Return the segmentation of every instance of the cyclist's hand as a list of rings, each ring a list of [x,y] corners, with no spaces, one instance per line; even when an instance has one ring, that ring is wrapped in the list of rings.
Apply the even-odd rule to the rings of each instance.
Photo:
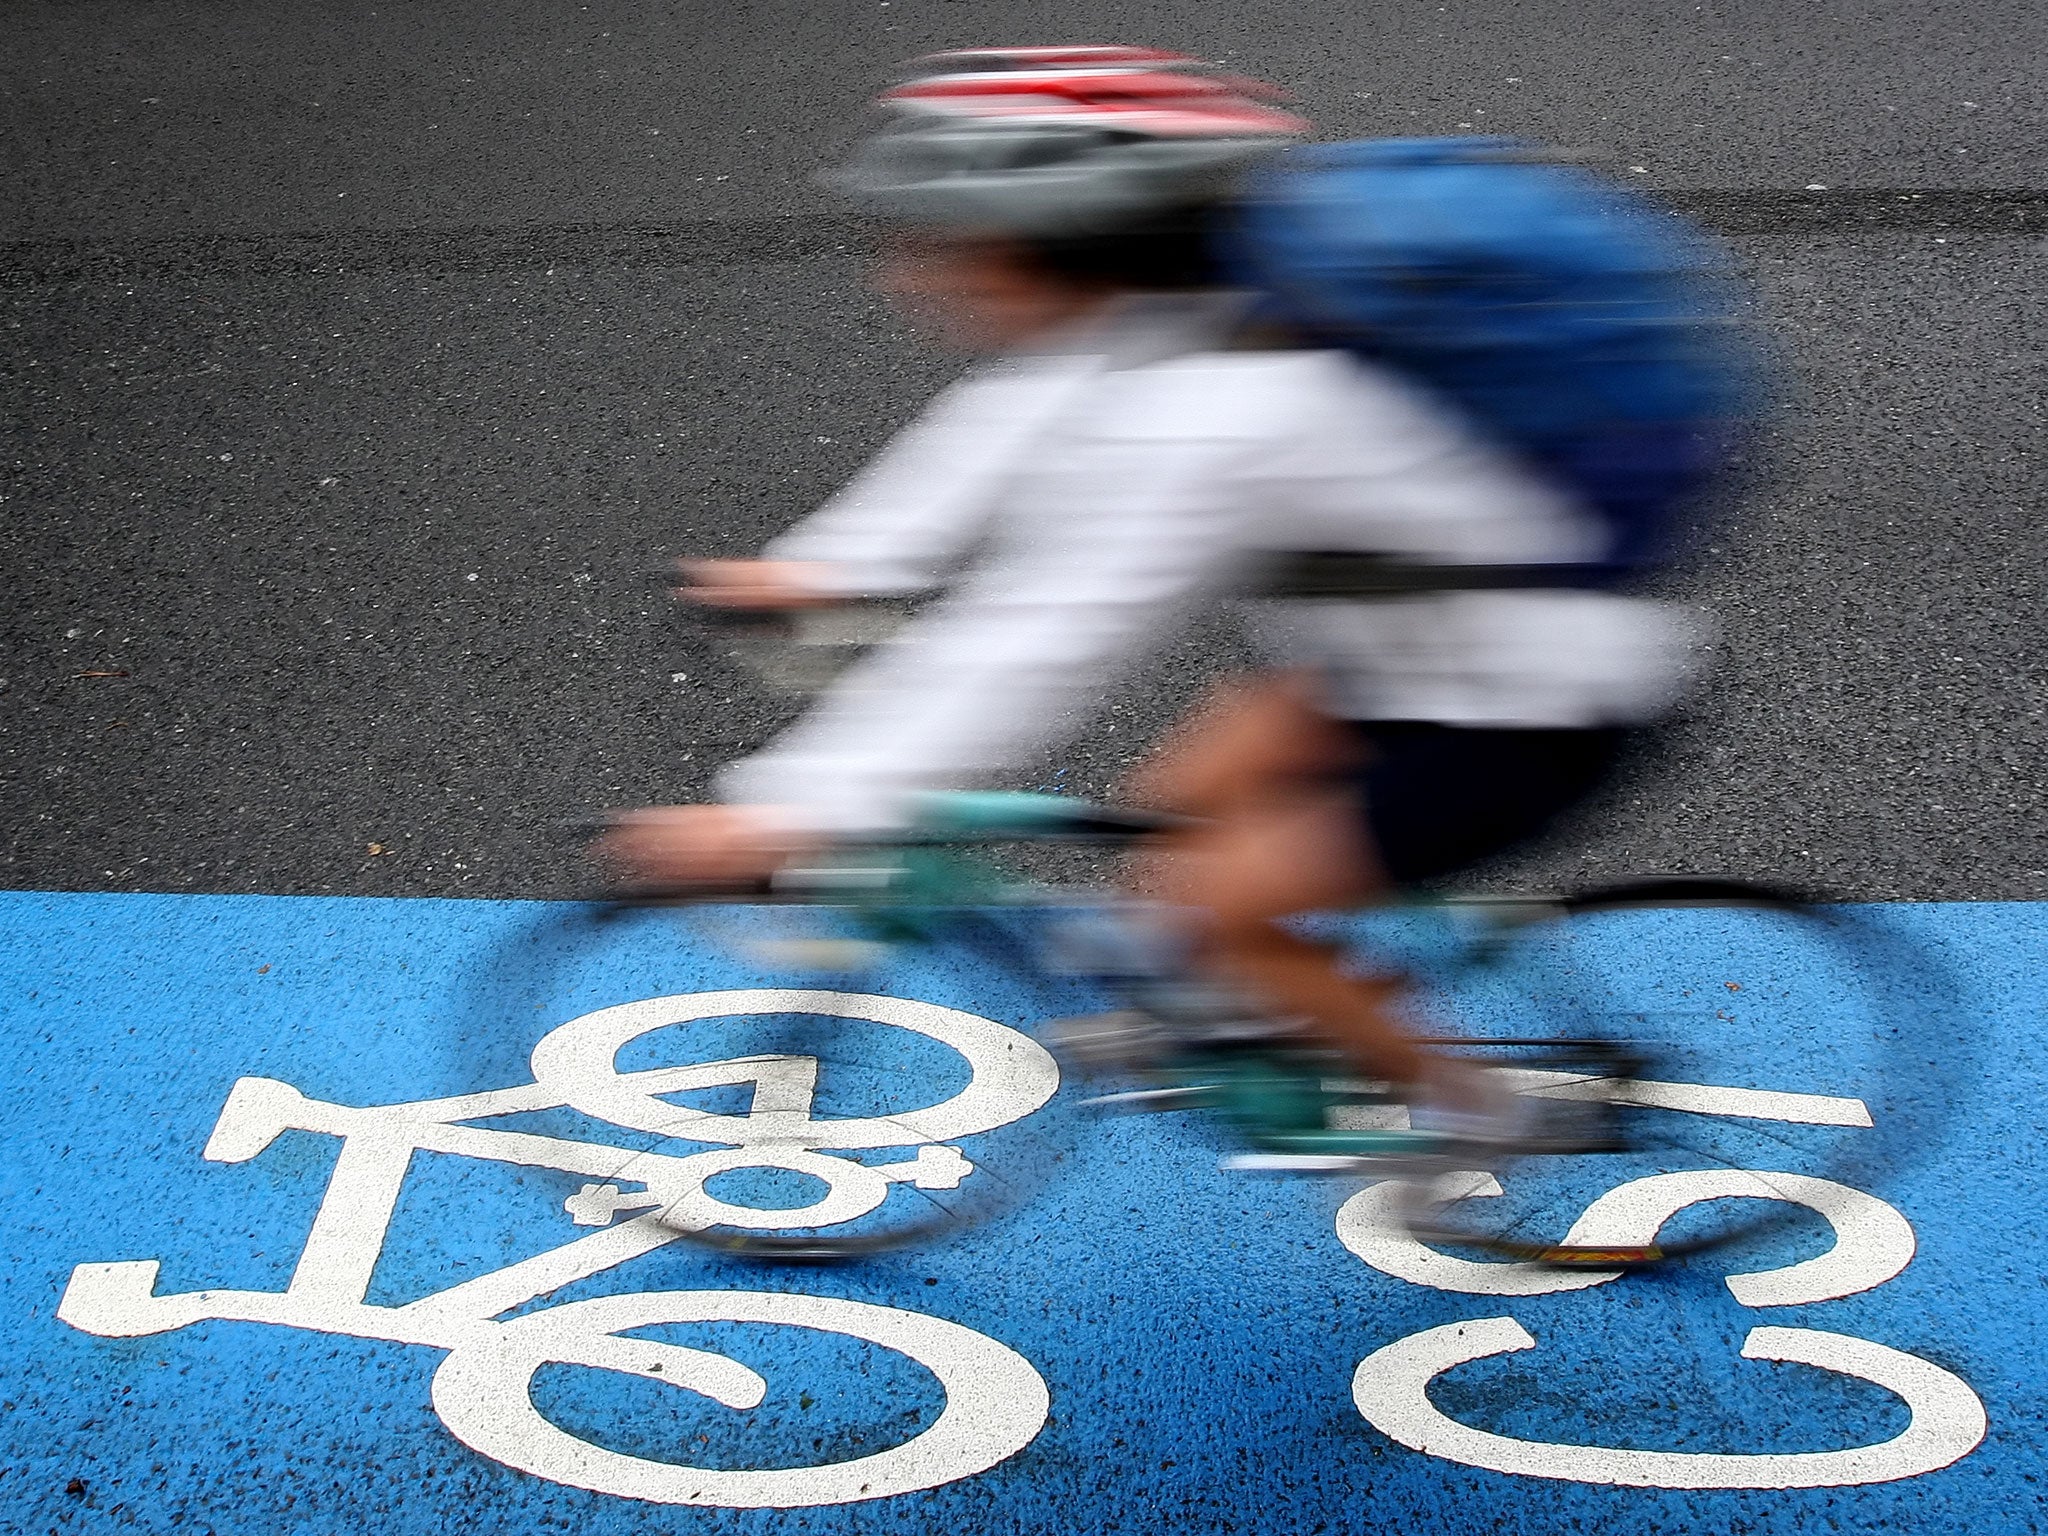
[[[682,560],[678,561],[679,582],[673,590],[676,598],[712,607],[748,610],[774,610],[818,606],[838,601],[827,579],[828,568],[815,562],[760,560]]]
[[[742,806],[702,805],[650,808],[614,813],[610,830],[597,842],[593,853],[630,888],[743,887],[759,884],[810,843],[767,808]]]

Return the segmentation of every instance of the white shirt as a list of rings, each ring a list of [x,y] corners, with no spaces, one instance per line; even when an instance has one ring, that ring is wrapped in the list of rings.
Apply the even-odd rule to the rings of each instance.
[[[1600,520],[1519,469],[1402,381],[1335,351],[1228,351],[1216,344],[1235,313],[1227,300],[1205,296],[1128,301],[1056,349],[1002,360],[952,386],[825,508],[768,547],[768,558],[822,563],[836,593],[901,594],[937,585],[973,554],[946,597],[861,661],[768,749],[729,768],[719,782],[725,800],[786,807],[799,823],[824,833],[881,830],[897,823],[912,793],[989,782],[1077,732],[1115,679],[1277,553],[1350,549],[1430,564],[1520,565],[1598,561],[1609,537]],[[1664,603],[1581,590],[1519,590],[1264,604],[1254,629],[1279,663],[1319,668],[1334,712],[1351,718],[1429,720],[1468,725],[1577,726],[1645,721],[1676,697],[1687,669],[1688,625]]]

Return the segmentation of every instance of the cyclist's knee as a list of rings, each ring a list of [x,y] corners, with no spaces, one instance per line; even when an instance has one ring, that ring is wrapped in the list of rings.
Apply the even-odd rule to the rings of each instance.
[[[1216,949],[1227,953],[1250,954],[1272,948],[1284,942],[1286,936],[1279,924],[1288,914],[1263,913],[1240,906],[1205,909],[1205,925],[1210,944]]]
[[[1286,674],[1226,685],[1167,739],[1161,750],[1131,776],[1125,790],[1139,802],[1188,814],[1213,815],[1328,771],[1347,751],[1350,743],[1311,705],[1307,682]]]

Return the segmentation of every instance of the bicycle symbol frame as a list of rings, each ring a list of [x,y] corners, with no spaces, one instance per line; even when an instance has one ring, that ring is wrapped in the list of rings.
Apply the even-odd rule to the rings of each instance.
[[[1058,1087],[1057,1065],[1030,1037],[977,1015],[906,999],[814,990],[741,989],[646,999],[594,1011],[561,1024],[533,1048],[531,1085],[364,1109],[319,1101],[276,1079],[245,1077],[235,1082],[202,1155],[232,1164],[255,1159],[288,1128],[338,1136],[342,1146],[290,1282],[282,1293],[227,1289],[156,1295],[159,1260],[77,1264],[56,1313],[73,1328],[108,1337],[150,1336],[211,1319],[267,1323],[448,1350],[432,1381],[432,1403],[449,1431],[474,1450],[525,1473],[588,1490],[670,1504],[784,1508],[857,1501],[930,1488],[987,1470],[1028,1445],[1044,1425],[1050,1397],[1038,1371],[1018,1352],[962,1325],[924,1314],[836,1298],[738,1291],[645,1291],[550,1305],[506,1321],[504,1313],[675,1242],[678,1227],[725,1221],[760,1227],[833,1225],[873,1211],[897,1181],[949,1188],[974,1170],[950,1140],[997,1128],[1038,1110]],[[754,1370],[720,1354],[634,1337],[626,1330],[687,1321],[791,1326],[851,1336],[909,1356],[939,1379],[946,1406],[925,1430],[894,1448],[833,1464],[760,1470],[705,1469],[617,1453],[570,1435],[535,1408],[527,1387],[541,1366],[558,1362],[611,1370],[691,1390],[738,1411],[759,1405],[768,1385]],[[563,1203],[572,1222],[601,1230],[398,1307],[365,1300],[413,1157],[420,1150],[596,1177]],[[671,1024],[749,1014],[806,1014],[907,1028],[959,1051],[972,1069],[967,1087],[940,1104],[888,1118],[813,1120],[816,1058],[775,1055],[619,1073],[615,1056],[626,1043]],[[463,1123],[564,1106],[623,1127],[725,1145],[684,1157]],[[828,1192],[810,1206],[773,1211],[726,1204],[706,1192],[706,1181],[739,1167],[791,1168],[823,1179]],[[724,1116],[665,1102],[659,1094],[753,1081],[751,1113]],[[823,1152],[914,1145],[911,1159],[878,1168]],[[621,1194],[618,1178],[646,1184],[646,1195]],[[622,1210],[655,1209],[613,1224]]]

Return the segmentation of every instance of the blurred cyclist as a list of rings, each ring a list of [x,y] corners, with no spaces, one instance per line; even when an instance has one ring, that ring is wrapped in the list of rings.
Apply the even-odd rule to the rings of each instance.
[[[891,229],[879,286],[949,342],[992,358],[947,391],[841,494],[754,560],[689,562],[686,597],[711,606],[770,609],[945,588],[900,638],[868,654],[784,736],[723,774],[720,805],[637,811],[608,838],[609,857],[650,881],[722,881],[763,874],[816,843],[901,826],[917,793],[996,780],[1077,734],[1111,683],[1203,610],[1301,552],[1349,551],[1412,569],[1521,570],[1598,563],[1612,534],[1600,519],[1493,447],[1401,377],[1263,332],[1217,271],[1211,236],[1242,173],[1306,132],[1262,87],[1148,50],[1076,47],[939,55],[881,100],[886,120],[838,176]],[[1398,983],[1343,976],[1335,952],[1283,926],[1291,914],[1370,902],[1398,886],[1444,876],[1531,838],[1607,779],[1633,728],[1659,714],[1680,689],[1687,651],[1678,618],[1647,599],[1568,586],[1457,582],[1364,602],[1307,599],[1265,603],[1256,623],[1274,670],[1228,690],[1168,742],[1134,785],[1143,799],[1211,818],[1144,861],[1143,888],[1194,913],[1199,957],[1415,1096],[1447,1129],[1484,1136],[1496,1115],[1476,1072],[1413,1047],[1393,1017]]]

